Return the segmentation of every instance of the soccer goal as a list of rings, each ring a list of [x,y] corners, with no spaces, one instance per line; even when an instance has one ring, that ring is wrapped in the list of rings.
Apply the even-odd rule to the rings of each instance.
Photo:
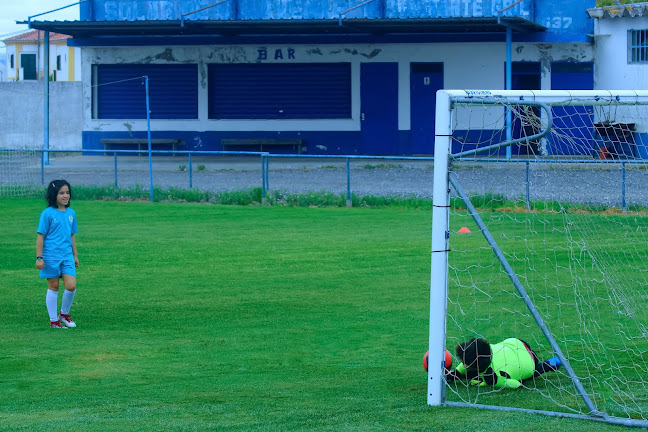
[[[42,163],[42,152],[30,150],[13,149],[7,150],[0,150],[0,197],[18,197],[32,195],[35,189],[40,187],[42,182],[42,175],[41,171]]]
[[[648,427],[648,91],[466,91],[442,90],[437,93],[429,347],[428,404],[510,410],[587,419],[630,426]],[[523,339],[541,360],[557,357],[562,365],[559,369],[522,381],[522,387],[514,389],[444,378],[444,349],[454,354],[456,344],[480,336],[492,344],[511,338]]]

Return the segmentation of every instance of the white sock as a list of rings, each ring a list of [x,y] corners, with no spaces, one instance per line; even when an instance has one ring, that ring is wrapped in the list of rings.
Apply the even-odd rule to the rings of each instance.
[[[58,321],[57,305],[58,299],[58,292],[48,289],[46,297],[46,305],[49,316],[51,322]]]
[[[64,292],[62,298],[61,313],[64,314],[69,314],[70,309],[76,292],[76,290],[72,291],[64,290]]]

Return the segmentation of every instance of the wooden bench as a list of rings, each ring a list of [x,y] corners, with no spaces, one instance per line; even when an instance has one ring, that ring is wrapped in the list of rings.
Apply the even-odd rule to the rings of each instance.
[[[301,150],[303,143],[303,139],[221,139],[221,145],[224,152],[228,146],[259,146],[261,151],[263,151],[263,146],[292,146],[293,148],[297,147],[297,153],[301,155]]]
[[[110,146],[133,145],[137,145],[139,151],[148,150],[148,139],[144,138],[118,138],[116,139],[101,139],[100,141],[104,146],[104,150],[108,151]],[[179,139],[151,139],[151,146],[171,146],[174,154],[178,148],[184,146],[185,142]]]

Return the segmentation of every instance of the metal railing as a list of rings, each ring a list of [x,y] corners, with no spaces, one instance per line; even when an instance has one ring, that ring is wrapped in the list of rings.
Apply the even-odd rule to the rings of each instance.
[[[263,204],[266,204],[270,186],[271,160],[291,159],[296,160],[333,160],[340,161],[344,166],[346,177],[346,205],[351,208],[353,187],[351,162],[363,160],[368,161],[434,161],[434,157],[382,156],[356,155],[310,155],[288,154],[271,154],[267,152],[209,151],[180,151],[152,150],[150,156],[169,156],[169,161],[174,163],[183,162],[185,156],[187,162],[186,171],[188,189],[194,189],[195,157],[210,157],[241,156],[258,158],[260,173],[260,182]],[[620,166],[619,190],[619,206],[623,211],[627,211],[627,166],[638,165],[645,165],[646,161],[629,159],[604,160],[592,159],[566,159],[544,157],[540,159],[528,158],[513,159],[499,158],[475,158],[459,158],[454,162],[465,163],[493,164],[498,163],[513,166],[525,165],[524,191],[524,199],[527,210],[531,207],[532,184],[530,171],[533,164],[541,165],[546,164],[576,165],[580,164],[606,166]],[[115,188],[119,187],[120,158],[131,156],[149,155],[149,151],[139,150],[77,150],[5,149],[0,152],[29,152],[40,153],[40,183],[44,186],[46,169],[50,165],[43,156],[47,153],[60,153],[65,154],[78,153],[84,155],[108,155],[112,157],[113,184]],[[155,186],[154,174],[155,170],[153,163],[140,169],[148,172],[150,182],[149,186],[152,191]]]

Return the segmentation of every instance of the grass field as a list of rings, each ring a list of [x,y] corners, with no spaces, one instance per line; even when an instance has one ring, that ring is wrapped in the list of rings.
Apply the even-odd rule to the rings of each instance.
[[[182,431],[186,430],[287,431],[390,431],[413,430],[448,431],[598,431],[622,429],[589,421],[426,405],[426,375],[420,363],[428,340],[431,211],[393,209],[343,209],[90,201],[72,201],[80,222],[77,238],[79,251],[78,292],[71,312],[79,327],[68,330],[50,330],[44,304],[46,285],[34,269],[35,229],[45,201],[32,199],[0,199],[0,215],[4,221],[0,236],[0,300],[5,324],[0,330],[0,431]],[[530,392],[519,388],[506,397],[524,399]]]

